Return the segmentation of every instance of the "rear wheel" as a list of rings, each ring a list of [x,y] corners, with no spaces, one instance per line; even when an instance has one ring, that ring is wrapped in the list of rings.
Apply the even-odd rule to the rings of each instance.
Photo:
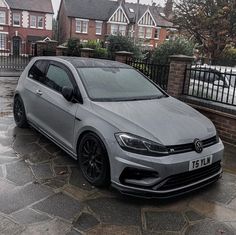
[[[15,122],[18,127],[22,128],[26,128],[28,125],[27,119],[26,117],[25,110],[24,106],[23,101],[20,96],[16,96],[14,99],[13,109],[14,117]]]
[[[81,140],[79,144],[78,152],[79,164],[83,174],[84,178],[93,185],[99,187],[101,187],[108,186],[110,182],[110,172],[109,161],[108,157],[107,152],[103,143],[99,137],[93,133],[89,133],[85,135],[84,135]]]

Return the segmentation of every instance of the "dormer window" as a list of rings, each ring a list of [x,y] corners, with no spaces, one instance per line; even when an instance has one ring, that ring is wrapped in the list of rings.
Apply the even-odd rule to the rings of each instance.
[[[20,26],[20,20],[21,18],[20,13],[13,13],[13,26]]]
[[[0,24],[6,24],[6,12],[4,11],[0,11]]]

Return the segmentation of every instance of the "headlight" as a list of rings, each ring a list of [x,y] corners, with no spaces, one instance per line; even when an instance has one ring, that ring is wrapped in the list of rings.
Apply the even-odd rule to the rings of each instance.
[[[168,149],[164,146],[158,143],[156,143],[154,142],[141,137],[126,133],[116,133],[115,136],[121,148],[127,151],[145,155],[156,156],[165,156],[169,154]]]

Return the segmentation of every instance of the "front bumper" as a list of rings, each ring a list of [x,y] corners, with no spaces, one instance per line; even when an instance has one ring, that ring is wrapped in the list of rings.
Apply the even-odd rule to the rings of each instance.
[[[205,149],[201,154],[195,152],[191,152],[167,156],[165,157],[154,157],[144,156],[124,151],[117,146],[115,150],[115,154],[111,161],[111,171],[112,185],[122,193],[144,197],[167,198],[178,196],[206,186],[216,181],[221,177],[222,173],[221,161],[223,158],[223,153],[224,147],[221,141],[218,143]],[[151,180],[147,179],[150,184],[140,182],[138,183],[128,183],[121,179],[122,173],[127,169],[134,169],[147,172],[152,172],[157,174],[156,179]],[[189,172],[189,162],[193,160],[205,157],[211,155],[213,156],[212,161],[212,165]]]

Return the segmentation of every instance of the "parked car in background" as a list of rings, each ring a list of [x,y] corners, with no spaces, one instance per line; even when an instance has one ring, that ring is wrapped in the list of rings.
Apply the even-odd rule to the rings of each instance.
[[[189,86],[189,94],[197,97],[219,102],[223,103],[236,105],[236,69],[229,67],[210,66],[204,65],[206,66],[192,66],[191,70]]]
[[[96,186],[112,185],[123,193],[166,198],[192,191],[208,185],[218,180],[222,172],[221,163],[224,147],[212,122],[194,109],[170,96],[146,77],[128,65],[112,61],[83,58],[63,57],[39,57],[32,60],[21,75],[14,97],[14,116],[17,126],[23,128],[29,124],[54,142],[74,158],[78,160],[83,175],[87,181]]]

